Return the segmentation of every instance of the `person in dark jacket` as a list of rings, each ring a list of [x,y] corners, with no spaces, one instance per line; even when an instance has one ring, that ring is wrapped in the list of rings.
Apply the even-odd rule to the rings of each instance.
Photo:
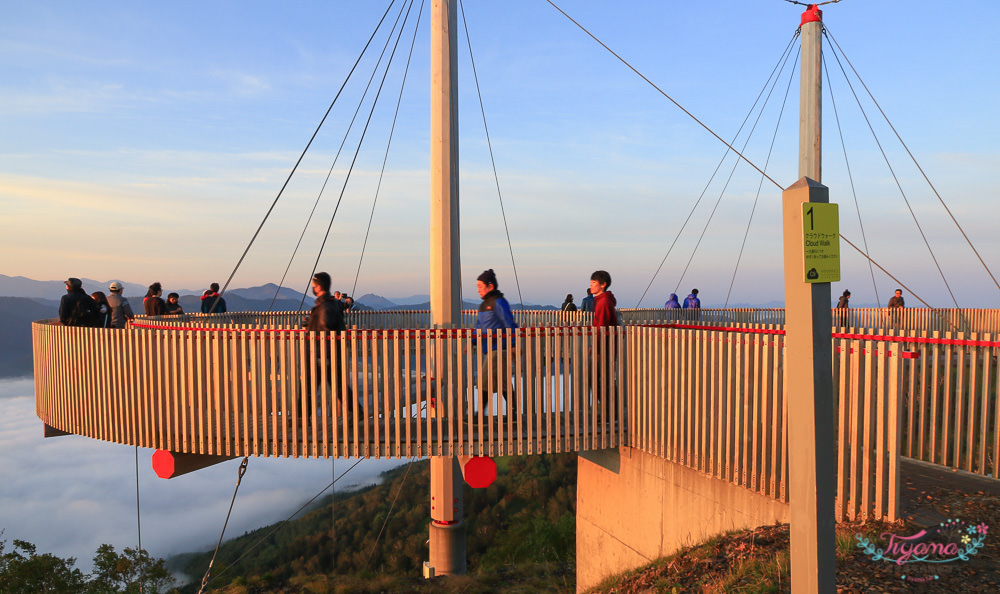
[[[182,308],[178,301],[179,297],[178,293],[173,292],[168,295],[165,307],[165,311],[166,315],[179,315],[184,313]]]
[[[316,297],[315,304],[305,324],[306,330],[316,332],[343,332],[346,328],[341,304],[330,295],[331,277],[327,272],[320,272],[315,274],[312,280],[312,291]],[[336,396],[336,415],[342,410],[342,403],[338,389],[341,384],[342,368],[338,365],[331,365],[331,361],[340,361],[339,350],[342,344],[335,338],[329,341],[330,347],[324,359],[321,348],[315,348],[316,364],[313,372],[317,378],[321,378],[324,368],[327,381]],[[347,402],[351,402],[352,388],[348,382],[347,391],[348,398]],[[306,411],[307,415],[311,416],[311,411]],[[313,385],[311,379],[308,384]]]
[[[588,287],[586,295],[581,301],[580,310],[586,312],[594,312],[594,298],[592,294],[590,289]]]
[[[905,302],[902,296],[902,289],[896,289],[893,297],[891,297],[888,303],[888,308],[893,309],[900,309],[905,308]]]
[[[482,356],[480,364],[481,379],[485,382],[481,397],[484,409],[488,409],[491,395],[502,390],[510,405],[511,413],[515,412],[517,408],[510,381],[512,367],[510,359],[506,350],[507,342],[505,337],[501,336],[499,331],[518,328],[509,303],[498,289],[497,279],[493,269],[488,269],[477,277],[477,291],[482,299],[479,309],[475,329],[480,330],[495,330],[492,340],[483,340],[480,345]],[[492,384],[489,380],[492,371]]]
[[[845,290],[842,295],[839,299],[836,308],[839,309],[849,309],[849,301],[851,294],[850,290]]]
[[[98,308],[96,302],[82,289],[82,281],[77,278],[70,278],[65,281],[66,293],[61,299],[59,309],[59,317],[61,324],[69,326],[96,326],[98,319]]]
[[[346,330],[341,305],[333,299],[329,292],[331,281],[330,275],[325,272],[318,272],[312,280],[312,289],[316,298],[315,303],[305,327],[310,331],[328,331],[341,332]]]
[[[561,310],[567,312],[573,312],[577,311],[577,307],[575,305],[573,301],[573,294],[568,294],[563,304],[562,305]]]
[[[110,327],[111,309],[110,305],[106,296],[102,291],[96,291],[91,294],[91,296],[98,308],[97,327],[106,328]]]
[[[165,303],[162,298],[162,286],[158,281],[148,287],[148,291],[143,300],[144,311],[147,316],[163,316],[166,312]]]
[[[671,309],[682,308],[679,302],[678,297],[676,293],[671,293],[668,299],[665,304],[665,309]]]
[[[227,313],[226,301],[219,293],[219,283],[211,283],[210,288],[205,291],[201,297],[201,313]]]

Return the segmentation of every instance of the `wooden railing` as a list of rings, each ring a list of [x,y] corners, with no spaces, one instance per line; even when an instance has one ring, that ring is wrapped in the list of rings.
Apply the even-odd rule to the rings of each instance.
[[[898,331],[922,331],[1000,333],[1000,309],[938,309],[916,308],[889,309],[885,308],[832,309],[834,327],[879,329]],[[784,308],[686,309],[657,309],[620,309],[621,315],[626,324],[675,323],[697,322],[701,324],[784,324]]]
[[[53,429],[121,443],[180,452],[226,456],[397,457],[440,455],[507,455],[635,447],[782,501],[787,500],[787,392],[783,382],[784,338],[781,326],[704,320],[626,326],[612,330],[573,326],[535,326],[494,335],[467,329],[366,329],[367,325],[415,325],[427,322],[426,312],[351,312],[348,322],[355,329],[336,336],[302,330],[303,312],[140,318],[127,330],[68,328],[47,321],[33,324],[38,417]],[[896,517],[899,454],[995,477],[1000,457],[1000,352],[991,335],[840,328],[833,334],[836,440],[838,518]],[[533,317],[522,311],[522,321],[585,323],[589,314],[549,312]],[[480,352],[483,341],[504,345],[493,363]]]
[[[788,468],[787,413],[788,394],[783,381],[784,333],[777,325],[745,325],[734,331],[703,328],[629,327],[626,346],[629,393],[627,444],[781,501],[787,501]],[[835,403],[829,413],[837,422],[837,442],[829,444],[831,454],[836,450],[837,478],[837,519],[895,518],[897,514],[899,433],[889,419],[898,418],[902,374],[900,345],[835,337],[834,384]]]
[[[281,322],[261,327],[220,326],[217,318],[214,326],[172,326],[178,321],[140,320],[127,330],[72,328],[42,322],[33,324],[37,413],[46,424],[58,430],[121,443],[180,452],[223,456],[400,457],[439,455],[504,455],[570,451],[615,447],[621,443],[620,402],[607,394],[615,388],[598,380],[615,373],[593,363],[591,352],[617,350],[622,333],[588,328],[535,328],[495,335],[467,330],[356,330],[336,335],[306,332]],[[485,341],[503,344],[496,366],[485,365],[480,346]],[[485,389],[496,384],[497,395]]]

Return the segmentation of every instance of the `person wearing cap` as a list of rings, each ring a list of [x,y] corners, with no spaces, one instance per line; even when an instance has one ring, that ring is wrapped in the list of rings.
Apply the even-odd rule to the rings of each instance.
[[[501,336],[499,331],[517,328],[509,303],[498,289],[498,282],[493,269],[487,269],[477,277],[477,291],[482,300],[478,312],[475,329],[484,331],[491,330],[496,331],[492,339],[481,341],[480,348],[482,354],[480,368],[482,373],[487,373],[485,381],[490,382],[488,368],[493,370],[492,383],[488,384],[481,394],[483,406],[488,407],[491,394],[498,392],[497,378],[511,376],[509,359],[506,355],[506,338]],[[505,390],[512,409],[514,408],[513,390]]]
[[[209,289],[205,290],[201,298],[201,303],[200,307],[202,313],[227,313],[226,301],[219,293],[219,284],[212,282]]]
[[[112,281],[109,286],[110,295],[107,298],[109,306],[111,310],[110,328],[125,328],[127,321],[134,319],[134,315],[129,302],[123,295],[123,284],[117,281]]]
[[[96,326],[98,322],[98,307],[94,300],[82,289],[82,283],[80,279],[71,277],[65,281],[66,293],[61,299],[59,309],[59,317],[61,324],[69,326]]]

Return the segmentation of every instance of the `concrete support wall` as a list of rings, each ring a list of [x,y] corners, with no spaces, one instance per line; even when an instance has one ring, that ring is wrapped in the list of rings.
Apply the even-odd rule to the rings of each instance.
[[[578,592],[594,586],[607,576],[634,568],[725,531],[789,521],[789,505],[639,450],[624,447],[620,449],[581,453],[578,462],[576,563]]]

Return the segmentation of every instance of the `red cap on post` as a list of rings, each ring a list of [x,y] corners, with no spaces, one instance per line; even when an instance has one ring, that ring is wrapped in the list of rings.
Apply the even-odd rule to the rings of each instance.
[[[822,10],[820,10],[816,4],[813,4],[808,6],[806,10],[802,14],[800,26],[804,25],[811,22],[822,22]]]

